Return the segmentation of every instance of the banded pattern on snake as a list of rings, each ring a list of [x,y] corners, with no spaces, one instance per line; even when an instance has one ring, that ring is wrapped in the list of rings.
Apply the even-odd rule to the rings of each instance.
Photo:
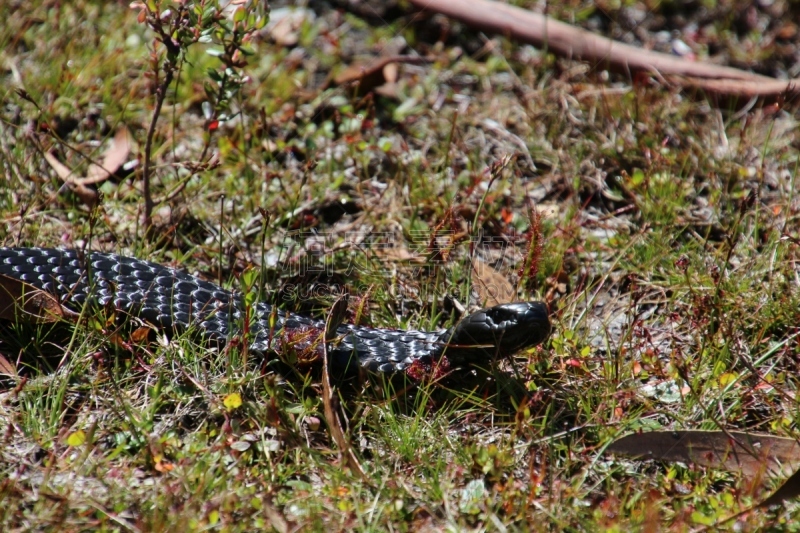
[[[23,282],[34,289],[44,291],[56,297],[64,308],[79,312],[88,301],[104,306],[111,304],[124,315],[136,317],[166,332],[194,330],[207,340],[223,345],[241,333],[245,310],[242,295],[172,268],[143,260],[107,253],[41,248],[0,247],[0,274]],[[330,367],[334,372],[343,373],[357,365],[369,371],[390,374],[403,372],[420,365],[431,366],[445,356],[450,364],[460,365],[510,354],[543,342],[549,336],[550,328],[546,305],[540,302],[519,302],[490,307],[467,316],[450,329],[437,331],[391,330],[343,324],[336,329],[337,341],[329,344]],[[274,314],[272,305],[262,302],[255,305],[251,317],[248,350],[261,357],[279,348],[278,342],[288,334],[312,331],[324,332],[326,323],[305,316],[278,310]]]

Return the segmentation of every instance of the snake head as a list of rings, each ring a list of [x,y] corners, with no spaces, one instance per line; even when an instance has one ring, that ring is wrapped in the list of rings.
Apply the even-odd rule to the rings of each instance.
[[[447,355],[455,359],[462,357],[469,358],[484,356],[506,356],[541,343],[548,338],[551,328],[546,304],[539,302],[518,302],[493,306],[476,312],[464,318],[447,333],[448,348]]]

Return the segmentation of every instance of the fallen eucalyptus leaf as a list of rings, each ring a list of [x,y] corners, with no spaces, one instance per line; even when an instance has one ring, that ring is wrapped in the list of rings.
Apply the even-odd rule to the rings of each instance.
[[[794,439],[775,436],[734,431],[727,432],[691,430],[687,431],[658,431],[631,434],[617,440],[606,448],[607,452],[630,456],[639,459],[656,460],[693,464],[741,473],[749,477],[761,476],[766,472],[778,475],[788,475],[800,465],[800,446]]]

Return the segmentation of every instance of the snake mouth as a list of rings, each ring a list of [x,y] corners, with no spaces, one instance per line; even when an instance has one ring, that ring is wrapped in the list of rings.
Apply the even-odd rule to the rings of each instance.
[[[549,336],[551,328],[546,304],[542,302],[516,302],[483,309],[465,318],[454,327],[449,338],[448,354],[467,357],[486,356],[505,356],[544,342]]]

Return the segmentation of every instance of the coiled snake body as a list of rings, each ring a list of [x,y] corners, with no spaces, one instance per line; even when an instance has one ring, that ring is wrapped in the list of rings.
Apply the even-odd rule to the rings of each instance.
[[[87,302],[113,306],[123,314],[139,318],[159,329],[176,331],[195,330],[208,340],[223,344],[240,333],[245,314],[245,305],[241,295],[180,271],[151,262],[114,254],[43,248],[0,248],[0,274],[23,282],[28,286],[55,296],[64,308],[79,312]],[[353,362],[370,371],[385,373],[403,372],[421,364],[430,366],[445,356],[450,364],[462,364],[512,353],[544,341],[551,331],[546,306],[540,302],[506,304],[484,309],[466,317],[452,328],[438,331],[390,330],[343,324],[337,328],[337,342],[330,343],[328,352],[331,368],[343,373]],[[271,305],[261,302],[250,311],[248,346],[251,353],[262,356],[278,348],[280,340],[293,333],[325,330],[325,322],[280,310],[274,313]]]

